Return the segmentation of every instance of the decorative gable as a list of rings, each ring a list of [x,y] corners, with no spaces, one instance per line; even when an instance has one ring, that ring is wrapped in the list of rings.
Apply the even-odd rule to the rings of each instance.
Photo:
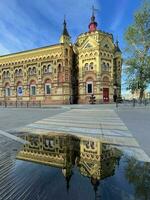
[[[81,44],[80,48],[83,49],[94,48],[98,45],[97,41],[96,41],[92,38],[89,37]]]
[[[107,37],[103,38],[100,42],[101,47],[107,50],[113,50],[114,49],[114,45],[111,39],[109,38],[105,38]]]

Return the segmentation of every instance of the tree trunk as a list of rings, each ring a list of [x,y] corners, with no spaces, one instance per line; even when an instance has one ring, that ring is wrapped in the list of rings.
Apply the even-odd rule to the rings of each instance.
[[[142,88],[140,90],[139,99],[141,102],[144,96],[144,89]]]

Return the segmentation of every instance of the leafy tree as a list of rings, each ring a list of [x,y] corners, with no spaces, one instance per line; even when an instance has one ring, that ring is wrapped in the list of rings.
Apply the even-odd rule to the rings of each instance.
[[[127,43],[127,47],[126,50],[127,54],[127,58],[125,60],[126,67],[125,71],[127,76],[127,89],[132,91],[131,92],[133,93],[138,90],[139,92],[139,99],[143,99],[145,89],[147,88],[150,83],[150,2],[146,1],[145,0],[143,4],[140,8],[135,14],[134,16],[134,20],[133,24],[129,26],[125,32],[125,39]]]

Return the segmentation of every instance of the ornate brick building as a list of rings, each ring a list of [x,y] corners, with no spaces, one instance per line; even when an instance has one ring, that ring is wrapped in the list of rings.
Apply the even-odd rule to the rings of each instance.
[[[70,36],[67,30],[66,23],[64,19],[63,32],[60,38],[60,43],[53,45],[31,50],[0,56],[0,101],[6,101],[10,102],[21,101],[40,101],[44,104],[58,104],[79,103],[89,103],[89,99],[92,93],[96,98],[96,103],[104,102],[105,103],[111,102],[116,100],[116,98],[121,96],[121,69],[122,63],[121,52],[118,45],[118,41],[114,45],[113,35],[97,29],[97,23],[93,12],[88,32],[83,33],[78,36],[75,44],[71,44]]]

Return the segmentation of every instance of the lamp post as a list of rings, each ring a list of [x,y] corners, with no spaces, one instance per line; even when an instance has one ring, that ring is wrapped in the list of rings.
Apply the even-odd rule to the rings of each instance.
[[[114,84],[114,102],[118,101],[117,100],[117,84]]]

